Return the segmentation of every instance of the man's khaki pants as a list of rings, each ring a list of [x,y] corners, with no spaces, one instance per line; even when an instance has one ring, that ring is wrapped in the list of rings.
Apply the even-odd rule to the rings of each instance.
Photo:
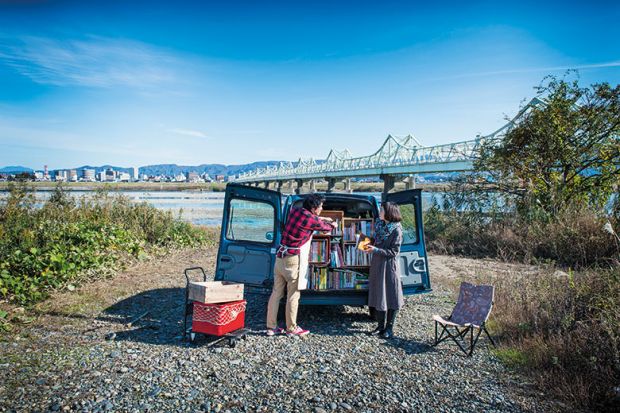
[[[267,314],[267,329],[273,329],[277,327],[277,318],[280,300],[284,295],[285,288],[287,292],[286,311],[285,309],[287,331],[293,331],[298,326],[296,324],[300,292],[298,288],[299,266],[300,259],[299,255],[289,255],[282,258],[276,258],[273,289],[268,303]]]

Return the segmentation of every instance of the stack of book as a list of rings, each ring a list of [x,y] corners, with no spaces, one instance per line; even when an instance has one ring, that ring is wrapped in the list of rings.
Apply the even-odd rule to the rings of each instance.
[[[349,289],[359,289],[360,282],[358,281],[358,277],[355,273],[348,271],[334,271],[324,267],[312,267],[310,275],[308,279],[308,289],[313,290],[326,290]],[[364,282],[364,276],[360,280],[362,283],[367,282],[367,278]]]
[[[370,264],[371,253],[367,253],[360,250],[354,245],[345,245],[345,266],[369,266]]]
[[[347,220],[344,227],[343,233],[345,241],[354,241],[356,234],[361,232],[365,234],[369,234],[373,233],[373,224],[372,220]]]
[[[330,267],[335,268],[342,267],[344,264],[344,262],[342,250],[339,244],[335,243],[331,245],[330,263]]]
[[[335,224],[336,222],[337,227],[333,229],[332,230],[330,235],[335,236],[342,236],[342,220],[340,219],[334,219]]]
[[[311,243],[310,255],[309,261],[315,263],[329,263],[329,255],[330,253],[328,245],[329,245],[328,240],[324,239],[313,239]]]

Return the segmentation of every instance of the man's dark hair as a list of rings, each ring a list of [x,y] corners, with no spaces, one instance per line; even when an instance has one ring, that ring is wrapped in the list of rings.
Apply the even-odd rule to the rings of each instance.
[[[303,204],[303,208],[304,208],[310,211],[320,206],[325,201],[325,197],[321,195],[317,194],[309,194],[304,200]]]
[[[403,219],[399,208],[397,204],[390,202],[384,202],[381,206],[384,211],[384,217],[386,221],[391,222],[399,222]]]

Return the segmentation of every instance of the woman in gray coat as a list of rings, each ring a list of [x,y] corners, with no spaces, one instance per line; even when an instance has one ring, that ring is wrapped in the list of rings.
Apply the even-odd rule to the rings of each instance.
[[[365,251],[373,253],[371,261],[369,280],[369,292],[368,305],[375,309],[378,325],[376,329],[370,333],[378,335],[383,338],[389,339],[393,337],[393,328],[397,312],[404,304],[398,257],[403,238],[402,229],[400,222],[402,218],[398,205],[390,202],[382,203],[379,219],[375,223],[375,234],[374,245],[368,247]]]

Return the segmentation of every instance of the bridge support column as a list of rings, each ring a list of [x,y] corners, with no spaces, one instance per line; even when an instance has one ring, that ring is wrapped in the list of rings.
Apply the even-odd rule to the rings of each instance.
[[[411,175],[405,180],[406,184],[406,189],[408,190],[415,189],[416,187],[416,179],[415,175]]]
[[[344,181],[345,187],[345,191],[348,193],[352,193],[351,180],[351,178],[346,178]]]
[[[294,181],[290,180],[287,183],[288,192],[291,193],[293,192],[293,187]]]
[[[284,182],[282,181],[277,181],[277,187],[276,187],[278,192],[281,192],[282,188]]]
[[[254,187],[259,187],[260,183],[258,182],[254,182],[250,185],[256,186]]]
[[[337,181],[336,180],[335,178],[327,178],[328,185],[327,187],[327,191],[328,193],[333,192]]]
[[[312,193],[316,192],[316,181],[313,179],[311,179],[310,182],[310,193]]]
[[[265,189],[269,189],[270,187],[270,182],[268,181],[264,181],[264,187]]]
[[[304,181],[301,179],[297,179],[295,180],[296,184],[295,192],[297,195],[301,194]]]
[[[380,179],[384,181],[384,187],[382,195],[384,197],[390,190],[394,189],[395,183],[395,177],[391,175],[382,175],[384,174],[380,175]]]

